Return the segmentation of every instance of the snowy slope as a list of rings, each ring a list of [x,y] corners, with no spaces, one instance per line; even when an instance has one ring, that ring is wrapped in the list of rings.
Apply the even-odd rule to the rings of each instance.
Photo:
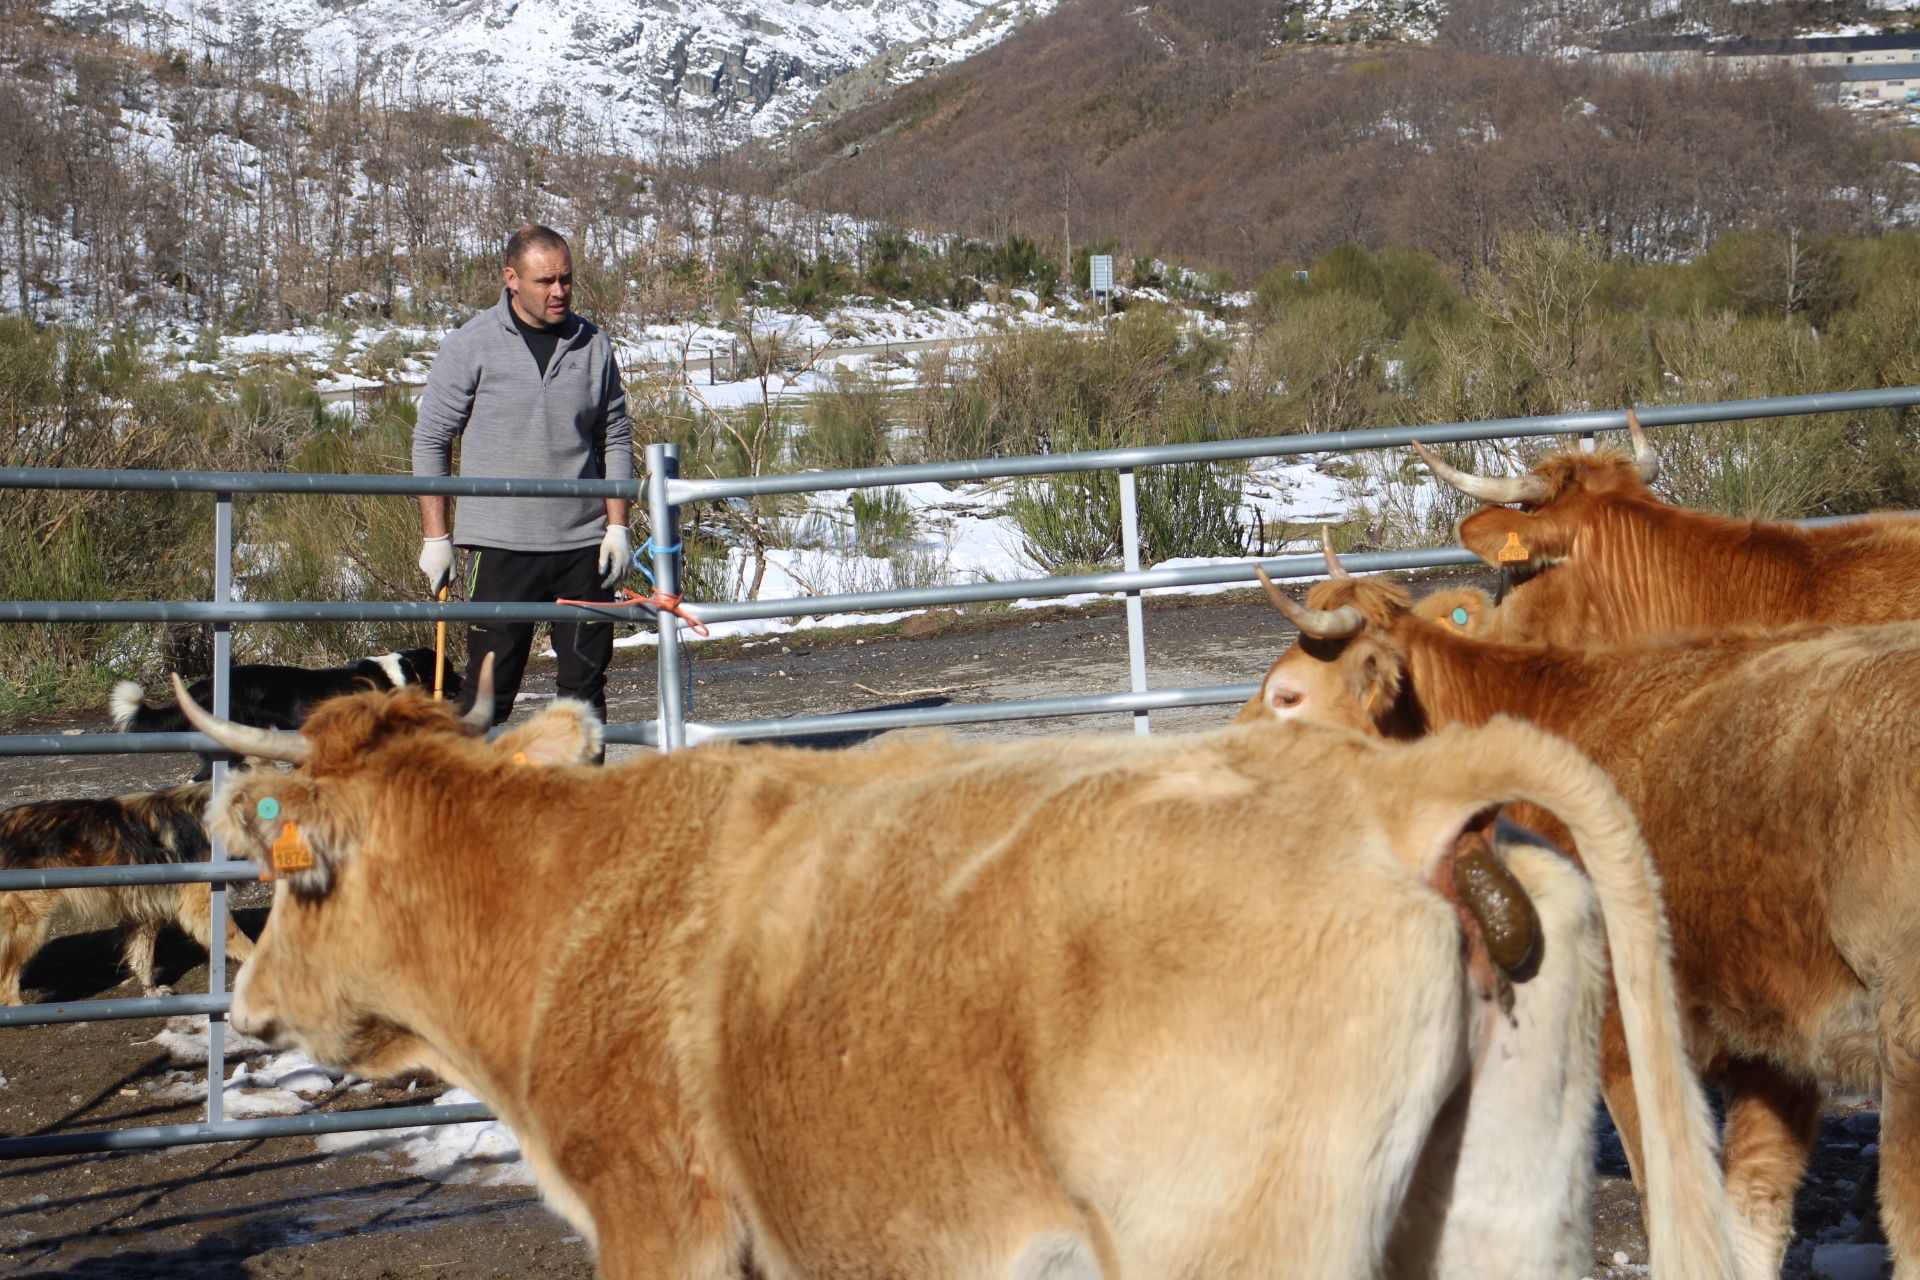
[[[881,78],[897,83],[977,52],[1009,34],[1023,20],[1049,11],[1057,0],[509,0],[224,0],[133,0],[108,7],[102,0],[48,0],[52,13],[149,47],[279,69],[281,79],[303,59],[323,74],[364,72],[398,90],[491,118],[550,121],[557,112],[572,126],[594,129],[643,154],[663,146],[701,146],[774,133],[802,116],[819,90],[837,77],[880,60]]]

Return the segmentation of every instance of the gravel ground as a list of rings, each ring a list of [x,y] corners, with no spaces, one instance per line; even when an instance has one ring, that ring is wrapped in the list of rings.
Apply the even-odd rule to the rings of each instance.
[[[415,1175],[389,1155],[318,1152],[309,1138],[13,1162],[0,1167],[0,1275],[86,1277],[328,1277],[337,1280],[592,1276],[588,1252],[528,1187],[451,1183]],[[1116,604],[1096,608],[928,614],[884,627],[693,647],[696,714],[717,721],[857,709],[928,695],[966,702],[1119,691],[1128,687],[1124,614]],[[149,1041],[163,1024],[147,1019],[0,1030],[0,1129],[5,1135],[197,1121],[198,1106],[155,1101],[151,1086],[175,1065]],[[1287,631],[1256,592],[1148,602],[1150,684],[1161,688],[1254,682],[1287,641]],[[1845,1245],[1871,1230],[1871,1188],[1878,1116],[1871,1102],[1853,1098],[1830,1103],[1808,1183],[1801,1193],[1786,1277],[1802,1280],[1845,1261]],[[195,763],[186,756],[0,758],[0,806],[53,797],[114,794],[187,780]],[[70,1000],[139,994],[118,969],[118,940],[105,932],[56,936],[26,970],[29,999]],[[1624,1165],[1602,1111],[1592,1280],[1645,1276],[1646,1243]],[[649,718],[655,698],[651,649],[621,649],[608,685],[614,721]],[[204,954],[170,932],[160,947],[160,978],[183,992],[206,990]],[[968,726],[957,733],[993,735],[1126,730],[1127,716]],[[416,1104],[436,1095],[438,1086],[402,1081],[324,1105]],[[1154,731],[1190,731],[1224,723],[1230,707],[1154,713]],[[251,885],[232,895],[241,927],[256,935],[265,918],[266,886]],[[10,730],[101,729],[104,715]],[[551,689],[551,665],[536,662],[524,687],[535,694]],[[615,762],[640,749],[615,746]],[[522,696],[521,715],[540,701]]]

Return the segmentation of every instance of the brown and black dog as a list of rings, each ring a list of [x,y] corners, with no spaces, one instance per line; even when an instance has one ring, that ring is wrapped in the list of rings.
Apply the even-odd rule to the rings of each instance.
[[[119,797],[35,802],[0,811],[0,870],[180,863],[206,859],[210,847],[202,819],[212,785],[204,782]],[[125,959],[147,995],[170,994],[153,981],[154,946],[160,926],[173,921],[205,947],[210,939],[210,886],[204,882],[73,889],[40,889],[0,893],[0,1004],[19,1005],[21,972],[45,941],[54,919],[67,914],[92,927],[129,926]],[[227,916],[226,953],[236,965],[251,953],[252,942]]]

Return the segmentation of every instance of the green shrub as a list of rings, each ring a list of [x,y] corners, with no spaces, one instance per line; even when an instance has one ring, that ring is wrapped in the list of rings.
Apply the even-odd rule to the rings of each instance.
[[[1007,511],[1021,532],[1023,553],[1034,565],[1049,575],[1066,575],[1115,569],[1121,552],[1118,480],[1112,472],[1076,472],[1019,481]]]
[[[915,524],[911,508],[904,494],[897,488],[888,487],[875,490],[856,490],[849,496],[849,505],[854,523],[854,548],[859,554],[885,558],[913,539]]]
[[[1671,501],[1744,517],[1786,519],[1857,508],[1861,491],[1871,484],[1871,468],[1850,435],[1851,419],[1844,415],[1816,415],[1806,418],[1703,424],[1660,430],[1654,436],[1662,461],[1659,491]],[[1829,385],[1829,349],[1802,322],[1777,317],[1747,318],[1725,311],[1660,321],[1653,328],[1653,341],[1668,383],[1684,400],[1703,401],[1784,394]]]
[[[1117,566],[1123,550],[1119,476],[1114,472],[1068,472],[1017,481],[1008,512],[1022,536],[1022,552],[1030,562],[1052,575],[1085,572]],[[1141,561],[1144,566],[1178,557],[1242,555],[1246,544],[1238,466],[1199,463],[1148,466],[1135,472]],[[1063,452],[1144,444],[1142,439],[1095,435],[1077,423],[1066,437]]]
[[[1137,474],[1139,517],[1142,564],[1149,565],[1180,557],[1227,557],[1245,554],[1248,535],[1242,518],[1241,469],[1220,464],[1178,464],[1142,468]]]
[[[882,465],[889,454],[891,393],[884,379],[866,376],[857,371],[841,369],[834,371],[827,389],[811,396],[805,410],[806,427],[794,442],[797,459],[805,466],[828,470],[852,469]]]
[[[249,598],[285,600],[427,600],[417,566],[420,532],[418,506],[411,498],[382,495],[271,494],[247,500],[239,519],[242,547],[234,566]],[[303,472],[410,476],[414,407],[405,393],[391,392],[372,403],[364,422],[349,414],[327,413],[291,446],[281,469]],[[304,665],[343,662],[386,649],[434,644],[432,624],[274,622],[248,628],[247,650],[255,657]],[[264,406],[251,420],[278,421],[280,416]],[[299,402],[280,411],[306,421]]]
[[[123,469],[228,469],[237,458],[225,446],[219,421],[200,404],[196,380],[163,378],[118,341],[103,347],[93,331],[60,327],[38,328],[16,317],[0,317],[0,466]],[[211,582],[214,500],[208,494],[15,488],[0,506],[0,594],[20,600],[207,599]],[[0,714],[23,714],[84,701],[90,706],[107,670],[148,680],[174,664],[165,629],[145,624],[22,623],[0,628]]]

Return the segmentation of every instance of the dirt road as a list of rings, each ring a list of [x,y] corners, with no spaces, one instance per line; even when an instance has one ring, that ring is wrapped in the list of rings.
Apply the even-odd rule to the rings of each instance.
[[[326,1277],[343,1280],[591,1276],[588,1251],[527,1187],[424,1178],[393,1153],[318,1152],[309,1138],[0,1164],[0,1275],[63,1277]],[[1089,609],[998,610],[974,615],[935,614],[860,632],[805,632],[755,643],[694,648],[695,714],[705,720],[753,719],[864,708],[937,690],[960,702],[1122,691],[1128,686],[1124,616],[1116,604]],[[182,1069],[154,1039],[163,1024],[150,1020],[0,1030],[0,1129],[5,1135],[197,1121],[200,1104],[168,1100],[163,1085]],[[1289,635],[1268,606],[1252,592],[1148,602],[1150,684],[1160,688],[1255,682]],[[1808,1186],[1801,1197],[1788,1277],[1811,1277],[1817,1247],[1823,1269],[1845,1260],[1870,1188],[1877,1113],[1854,1101],[1830,1106]],[[58,796],[110,794],[186,780],[195,764],[188,756],[0,759],[0,805]],[[138,994],[117,969],[117,939],[93,932],[55,938],[27,970],[26,985],[45,1001]],[[1601,1113],[1601,1175],[1594,1203],[1596,1280],[1645,1275],[1645,1243],[1619,1151]],[[608,688],[612,721],[649,718],[655,697],[651,649],[622,649]],[[205,989],[204,957],[191,943],[168,935],[160,949],[160,977],[185,992]],[[1126,731],[1128,716],[985,725],[955,731],[980,734]],[[403,1082],[329,1096],[326,1109],[420,1103],[439,1089]],[[1154,731],[1184,731],[1222,724],[1231,709],[1205,708],[1153,714]],[[264,886],[246,886],[234,895],[241,926],[256,934],[264,918]],[[551,666],[535,663],[527,688],[551,690]],[[101,728],[97,718],[32,729]],[[616,746],[615,760],[640,750]],[[540,704],[523,697],[522,715]]]

